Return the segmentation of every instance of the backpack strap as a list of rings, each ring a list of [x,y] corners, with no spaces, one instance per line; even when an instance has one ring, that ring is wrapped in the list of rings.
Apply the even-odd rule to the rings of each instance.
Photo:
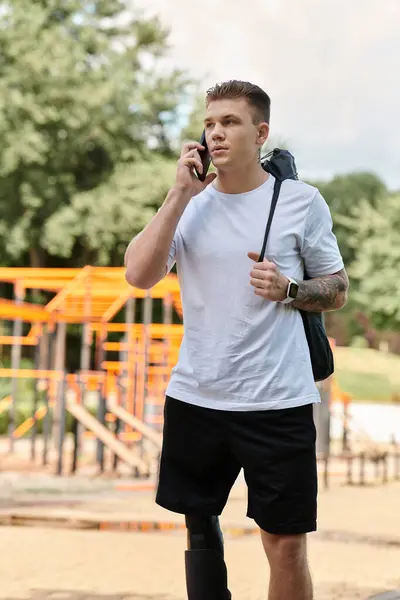
[[[263,262],[268,238],[272,222],[281,187],[282,181],[276,179],[275,181],[273,194],[271,202],[270,212],[265,231],[264,239],[261,251],[259,257],[259,262]]]

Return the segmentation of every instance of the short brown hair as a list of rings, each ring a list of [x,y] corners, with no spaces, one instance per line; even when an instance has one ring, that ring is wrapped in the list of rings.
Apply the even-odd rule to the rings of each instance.
[[[231,80],[226,82],[219,83],[206,91],[206,107],[212,101],[222,99],[233,99],[246,98],[250,106],[254,108],[254,118],[255,122],[266,121],[268,124],[270,120],[270,112],[271,102],[270,98],[266,92],[258,86],[246,81],[235,80]]]

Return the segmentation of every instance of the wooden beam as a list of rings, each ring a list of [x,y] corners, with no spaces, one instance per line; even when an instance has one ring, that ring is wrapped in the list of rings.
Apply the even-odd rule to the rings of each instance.
[[[116,415],[122,421],[133,429],[139,432],[150,441],[159,449],[163,448],[162,447],[162,436],[153,429],[147,425],[141,420],[136,417],[130,413],[122,407],[114,403],[109,401],[107,406],[109,411]]]
[[[91,431],[124,462],[131,467],[139,470],[142,474],[146,474],[148,470],[146,463],[132,452],[105,427],[82,406],[72,401],[67,401],[67,410],[87,429]]]

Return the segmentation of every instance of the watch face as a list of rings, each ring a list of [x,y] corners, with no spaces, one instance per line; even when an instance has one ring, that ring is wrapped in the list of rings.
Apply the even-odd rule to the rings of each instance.
[[[291,282],[290,283],[290,284],[288,292],[288,296],[291,298],[295,299],[297,296],[299,288],[299,286],[297,283]]]

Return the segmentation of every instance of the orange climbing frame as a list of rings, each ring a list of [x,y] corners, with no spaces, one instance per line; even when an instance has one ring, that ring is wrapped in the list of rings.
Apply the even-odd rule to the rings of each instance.
[[[44,331],[54,331],[59,323],[81,324],[87,327],[86,338],[88,345],[95,343],[97,349],[102,349],[104,359],[96,366],[103,370],[104,375],[119,374],[129,391],[127,409],[137,417],[143,418],[146,399],[158,404],[162,396],[168,374],[176,360],[183,333],[183,326],[169,323],[130,323],[112,322],[115,317],[130,299],[146,303],[147,299],[165,300],[169,298],[179,316],[183,316],[177,277],[171,273],[149,291],[133,288],[125,281],[125,268],[87,267],[80,269],[52,269],[0,268],[0,281],[14,284],[16,301],[0,299],[0,320],[29,323],[31,327],[27,335],[14,336],[9,334],[0,336],[0,345],[27,347],[37,345]],[[36,380],[43,379],[53,386],[60,381],[61,371],[9,368],[0,370],[0,377],[13,379],[28,378]],[[55,294],[46,306],[25,302],[27,290],[39,290]],[[107,352],[125,353],[124,360],[107,359]],[[24,433],[32,424],[32,418],[23,424],[14,433]],[[108,341],[108,335],[120,333],[120,341]],[[3,406],[4,411],[13,400],[9,399]],[[152,415],[153,422],[159,422],[159,416]],[[36,418],[42,417],[44,412],[39,410]]]

